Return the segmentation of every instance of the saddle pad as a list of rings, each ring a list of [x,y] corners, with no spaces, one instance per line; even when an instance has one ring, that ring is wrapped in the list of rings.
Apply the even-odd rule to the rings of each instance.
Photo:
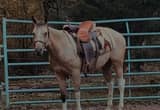
[[[94,24],[92,21],[85,21],[81,23],[79,27],[79,29],[77,35],[79,37],[80,41],[84,42],[88,42],[90,40],[90,36],[89,33],[93,27],[93,23]]]

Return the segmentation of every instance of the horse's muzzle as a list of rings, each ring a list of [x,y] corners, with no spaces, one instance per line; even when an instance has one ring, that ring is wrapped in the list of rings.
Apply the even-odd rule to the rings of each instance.
[[[42,48],[35,48],[36,55],[40,56],[44,55],[42,54],[44,53]]]

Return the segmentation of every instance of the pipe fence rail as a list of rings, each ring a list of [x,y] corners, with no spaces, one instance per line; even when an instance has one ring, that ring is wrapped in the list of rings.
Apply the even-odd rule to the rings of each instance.
[[[30,24],[33,22],[30,20],[20,20],[3,18],[2,22],[3,28],[3,43],[4,44],[0,45],[0,50],[4,50],[3,51],[0,55],[0,59],[3,59],[3,63],[5,78],[5,105],[8,109],[11,105],[30,104],[53,103],[58,103],[62,101],[56,99],[42,100],[24,100],[12,101],[11,95],[15,93],[31,93],[36,92],[34,93],[45,92],[54,92],[59,91],[59,88],[55,87],[51,88],[32,89],[34,88],[24,89],[11,89],[10,86],[10,81],[13,80],[35,79],[53,79],[56,77],[53,75],[24,75],[22,76],[18,75],[14,76],[9,73],[9,69],[12,67],[13,68],[19,66],[31,66],[40,65],[38,66],[48,65],[49,63],[48,61],[38,62],[9,62],[9,58],[8,54],[11,53],[32,52],[35,50],[31,48],[20,49],[22,48],[8,48],[8,39],[25,39],[32,38],[32,35],[12,35],[8,34],[7,26],[11,23],[18,24]],[[125,36],[127,43],[127,53],[126,51],[127,56],[125,60],[126,65],[127,63],[128,70],[125,74],[124,72],[125,77],[129,79],[127,82],[126,88],[129,92],[128,95],[125,95],[125,99],[128,100],[145,100],[152,99],[157,100],[155,99],[160,99],[160,95],[151,94],[147,96],[136,96],[132,95],[132,89],[135,88],[160,88],[160,84],[132,84],[131,79],[132,75],[137,77],[142,76],[147,76],[145,77],[160,75],[160,71],[132,71],[131,64],[134,63],[142,63],[146,62],[153,63],[160,62],[160,57],[158,58],[132,58],[132,56],[131,52],[134,48],[134,50],[143,49],[158,49],[160,48],[160,44],[158,45],[132,45],[131,42],[131,38],[134,37],[140,37],[151,36],[160,37],[160,31],[158,32],[131,32],[131,30],[130,23],[137,22],[144,22],[159,21],[160,23],[160,17],[155,17],[153,18],[135,18],[127,19],[105,20],[101,20],[95,21],[98,25],[110,23],[124,23],[124,24],[126,31],[126,32],[122,34]],[[104,90],[108,88],[104,86],[82,86],[81,89],[82,91],[99,90]],[[96,98],[86,99],[81,99],[82,102],[91,101],[104,101],[108,99],[106,98],[98,97]],[[68,24],[68,22],[60,21],[49,21],[49,24],[53,24],[60,25]],[[102,77],[102,73],[96,73],[94,74],[88,74],[88,77]],[[73,88],[69,86],[68,90],[73,92]],[[70,22],[70,24],[79,24],[79,22]],[[75,100],[73,99],[68,99],[69,102],[73,102]],[[116,100],[119,98],[115,97],[113,98]],[[81,76],[84,77],[83,73]],[[116,85],[115,88],[117,88]]]

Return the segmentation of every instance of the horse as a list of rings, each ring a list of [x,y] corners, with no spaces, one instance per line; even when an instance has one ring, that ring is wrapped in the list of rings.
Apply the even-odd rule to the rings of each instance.
[[[35,51],[38,55],[43,55],[47,50],[49,59],[50,65],[51,70],[54,72],[59,85],[60,89],[62,104],[62,108],[63,110],[67,110],[67,103],[66,99],[67,95],[66,84],[66,80],[69,76],[73,82],[74,92],[75,96],[76,110],[82,110],[80,100],[80,85],[81,79],[80,75],[81,71],[81,63],[82,65],[81,59],[77,53],[77,46],[75,41],[71,35],[67,32],[64,30],[59,30],[49,26],[48,24],[48,20],[46,18],[43,22],[39,20],[38,20],[34,17],[32,17],[33,31],[33,40]],[[96,64],[96,68],[97,70],[101,69],[103,71],[103,75],[107,83],[108,87],[108,100],[106,110],[111,110],[111,109],[113,105],[112,103],[113,99],[113,86],[115,81],[114,79],[118,80],[118,85],[120,93],[120,96],[118,110],[123,110],[124,104],[124,94],[125,80],[123,77],[123,66],[126,47],[126,43],[124,38],[123,35],[116,31],[112,29],[104,27],[95,27],[101,31],[104,38],[110,37],[112,39],[110,43],[112,45],[110,50],[105,52],[103,55],[98,56],[98,58]],[[116,73],[115,78],[112,77],[112,65],[115,72]]]

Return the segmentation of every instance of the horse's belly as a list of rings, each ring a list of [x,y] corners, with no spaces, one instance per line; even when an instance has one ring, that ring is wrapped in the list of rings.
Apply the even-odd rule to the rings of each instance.
[[[98,57],[96,65],[96,69],[99,69],[103,67],[109,59],[110,57],[110,52],[107,53],[102,55]]]

